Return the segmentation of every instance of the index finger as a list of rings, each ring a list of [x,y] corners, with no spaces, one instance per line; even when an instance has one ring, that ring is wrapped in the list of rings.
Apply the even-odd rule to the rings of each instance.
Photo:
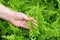
[[[37,21],[33,18],[31,17],[27,20],[32,21],[35,23],[37,23]]]

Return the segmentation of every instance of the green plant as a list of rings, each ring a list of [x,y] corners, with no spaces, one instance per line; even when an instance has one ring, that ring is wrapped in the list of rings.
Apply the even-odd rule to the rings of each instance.
[[[25,13],[25,14],[34,18],[38,21],[37,22],[38,25],[36,29],[32,28],[34,27],[32,23],[33,22],[28,22],[28,26],[29,25],[31,30],[27,30],[22,28],[18,28],[14,26],[8,22],[2,19],[0,19],[0,39],[3,40],[60,40],[60,0],[0,0],[1,3],[5,5],[5,6],[10,8],[11,10],[15,10],[16,11]]]

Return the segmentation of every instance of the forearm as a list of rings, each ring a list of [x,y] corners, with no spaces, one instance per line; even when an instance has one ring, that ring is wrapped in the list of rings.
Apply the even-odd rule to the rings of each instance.
[[[12,15],[13,12],[9,9],[3,5],[1,3],[0,6],[0,15],[12,16],[13,14]]]
[[[0,4],[0,18],[1,18],[5,20],[10,21],[12,19],[10,18],[14,16],[14,15],[13,11],[12,11],[6,7],[4,5]]]

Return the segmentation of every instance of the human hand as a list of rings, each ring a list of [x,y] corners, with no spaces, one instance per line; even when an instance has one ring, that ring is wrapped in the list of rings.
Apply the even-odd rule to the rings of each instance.
[[[27,24],[28,21],[32,21],[33,22],[35,26],[37,26],[36,21],[34,18],[30,17],[30,18],[25,15],[24,13],[16,12],[13,11],[1,4],[0,5],[0,18],[1,18],[8,21],[14,25],[20,27],[22,27],[28,29],[29,28]]]
[[[28,25],[27,24],[28,21],[32,21],[34,24],[34,26],[37,26],[37,23],[35,19],[31,17],[30,18],[25,15],[24,13],[16,12],[12,14],[14,14],[14,15],[11,19],[10,21],[13,25],[24,28],[29,29]]]

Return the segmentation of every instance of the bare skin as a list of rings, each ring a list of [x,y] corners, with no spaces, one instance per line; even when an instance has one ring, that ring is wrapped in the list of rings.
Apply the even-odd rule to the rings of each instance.
[[[35,19],[31,17],[27,17],[27,15],[23,14],[25,13],[17,12],[13,11],[9,9],[1,4],[0,5],[0,18],[1,18],[8,21],[14,25],[18,27],[20,27],[24,28],[29,29],[28,25],[27,24],[28,21],[32,21],[36,27],[37,25],[37,23]]]

